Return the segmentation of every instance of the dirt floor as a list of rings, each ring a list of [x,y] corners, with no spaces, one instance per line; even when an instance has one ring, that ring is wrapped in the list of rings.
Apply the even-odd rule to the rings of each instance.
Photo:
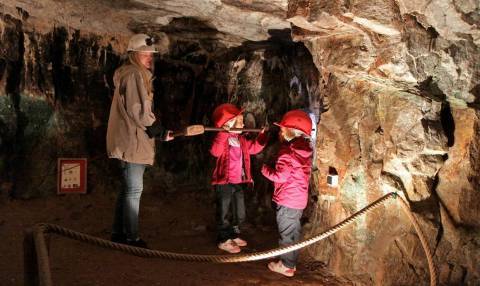
[[[267,261],[263,261],[232,264],[219,264],[171,261],[155,258],[144,258],[133,256],[121,252],[101,248],[52,234],[50,241],[50,262],[54,285],[259,285],[349,285],[344,281],[336,278],[327,272],[319,263],[308,262],[308,258],[302,256],[302,261],[297,267],[296,277],[287,278],[271,272],[266,268]],[[84,195],[66,195],[25,201],[21,200],[4,200],[0,205],[0,285],[23,285],[23,231],[36,223],[45,222],[56,224],[101,238],[109,239],[115,196],[111,193],[98,192]],[[151,193],[143,193],[141,206],[140,225],[142,238],[147,241],[152,249],[186,253],[209,254],[225,254],[216,248],[214,226],[214,201],[207,195],[198,192],[188,191],[180,193],[159,195]],[[277,237],[274,221],[261,226],[248,225],[244,231],[244,237],[250,245],[243,252],[251,252],[271,249],[277,247]]]

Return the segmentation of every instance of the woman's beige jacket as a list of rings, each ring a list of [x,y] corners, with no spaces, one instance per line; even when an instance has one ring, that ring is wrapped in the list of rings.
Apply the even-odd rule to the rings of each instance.
[[[149,96],[146,85],[152,83],[145,83],[142,77],[139,68],[130,64],[122,66],[115,71],[114,78],[115,90],[109,117],[106,141],[107,145],[107,151],[109,158],[115,158],[126,162],[153,165],[155,154],[155,140],[148,137],[145,131],[147,126],[152,125],[156,118],[152,110],[153,101],[153,96]],[[153,76],[149,73],[149,80]]]

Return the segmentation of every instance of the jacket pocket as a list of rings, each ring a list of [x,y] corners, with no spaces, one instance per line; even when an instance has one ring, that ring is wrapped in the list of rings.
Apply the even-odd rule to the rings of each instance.
[[[154,156],[154,143],[151,141],[154,139],[150,139],[144,130],[140,129],[141,128],[136,128],[135,135],[136,133],[136,153],[135,157],[138,159],[143,160],[151,160]]]
[[[138,128],[137,127],[135,131],[136,143],[136,152],[137,154],[141,154],[142,152],[142,137],[141,139],[142,134],[140,133]]]

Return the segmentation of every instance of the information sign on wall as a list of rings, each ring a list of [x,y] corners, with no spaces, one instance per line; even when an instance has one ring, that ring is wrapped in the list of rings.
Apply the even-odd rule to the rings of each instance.
[[[58,158],[58,185],[57,194],[86,193],[86,185],[87,163],[87,158]]]

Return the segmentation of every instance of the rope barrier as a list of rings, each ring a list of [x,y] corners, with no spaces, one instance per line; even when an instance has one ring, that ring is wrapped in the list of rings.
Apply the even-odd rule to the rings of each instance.
[[[34,230],[34,239],[37,250],[38,267],[43,277],[39,277],[44,281],[41,285],[52,286],[48,259],[48,255],[44,238],[44,233],[53,233],[76,240],[105,248],[117,250],[137,256],[155,258],[161,258],[173,260],[203,262],[224,263],[233,263],[262,260],[274,257],[306,247],[326,238],[354,222],[360,216],[372,211],[390,199],[399,199],[402,210],[404,210],[411,221],[419,237],[426,256],[430,273],[430,285],[435,286],[437,278],[432,256],[425,238],[420,228],[407,203],[396,193],[389,193],[365,207],[348,218],[337,224],[331,227],[327,230],[311,238],[295,244],[271,250],[253,253],[232,255],[205,255],[199,254],[177,253],[140,248],[112,242],[62,227],[57,225],[45,223],[37,224]]]
[[[399,203],[400,201],[400,205],[412,223],[419,237],[421,243],[426,255],[427,261],[429,268],[431,278],[431,282],[430,284],[431,286],[435,286],[436,285],[437,277],[432,255],[427,242],[423,233],[418,223],[410,209],[407,203],[403,198],[399,197],[400,198]]]

